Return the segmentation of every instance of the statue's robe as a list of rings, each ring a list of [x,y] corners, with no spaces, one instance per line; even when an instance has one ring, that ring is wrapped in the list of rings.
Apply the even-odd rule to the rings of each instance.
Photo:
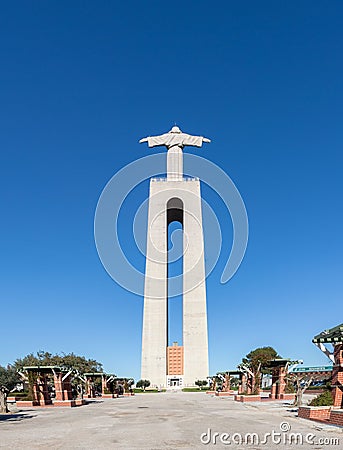
[[[169,150],[172,147],[177,146],[182,148],[185,146],[189,146],[202,147],[203,140],[203,136],[192,136],[188,134],[184,133],[169,133],[171,132],[158,136],[147,137],[148,147],[162,146],[166,146]]]

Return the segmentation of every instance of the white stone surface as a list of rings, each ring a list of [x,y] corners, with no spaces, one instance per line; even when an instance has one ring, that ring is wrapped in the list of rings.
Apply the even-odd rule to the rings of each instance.
[[[147,142],[149,147],[164,146],[168,149],[167,160],[167,176],[168,180],[178,181],[182,181],[183,175],[183,160],[182,149],[186,146],[202,147],[203,142],[209,143],[210,140],[201,136],[194,136],[182,132],[178,126],[174,126],[170,131],[158,136],[151,136],[144,138],[139,141],[141,143]]]
[[[180,211],[180,203],[183,214],[183,336],[184,358],[183,386],[192,386],[197,379],[205,380],[208,375],[208,348],[204,248],[200,185],[200,181],[196,179],[183,179],[183,146],[201,147],[203,142],[210,142],[210,140],[201,136],[193,136],[183,132],[175,125],[169,132],[162,135],[140,139],[140,143],[147,142],[149,147],[162,146],[167,147],[167,179],[152,179],[150,184],[145,281],[141,377],[150,380],[152,386],[167,387],[167,371],[168,293],[168,262],[168,210],[175,212],[175,208]],[[178,220],[180,214],[176,214]]]
[[[142,349],[142,367],[141,378],[150,380],[153,385],[166,386],[167,310],[168,283],[167,276],[167,232],[167,203],[172,199],[180,199],[183,203],[184,252],[183,257],[183,335],[184,357],[184,386],[191,385],[198,379],[205,379],[208,375],[208,350],[207,327],[206,296],[204,260],[204,250],[201,207],[200,181],[195,179],[190,181],[157,181],[151,180],[150,187],[147,248]]]

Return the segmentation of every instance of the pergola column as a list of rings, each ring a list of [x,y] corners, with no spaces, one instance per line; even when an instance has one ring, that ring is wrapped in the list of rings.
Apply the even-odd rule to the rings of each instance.
[[[285,383],[286,372],[286,368],[283,366],[282,366],[278,368],[278,386],[277,399],[280,399],[281,397],[285,392],[286,382]]]
[[[107,386],[107,382],[106,375],[103,375],[102,378],[102,395],[106,394],[106,391],[108,387]]]
[[[231,387],[230,382],[230,374],[225,374],[225,376],[224,389],[222,389],[226,392],[230,391]]]
[[[86,376],[86,396],[89,398],[95,398],[95,390],[93,378],[88,376],[87,378]]]
[[[47,405],[52,403],[52,402],[48,389],[48,387],[46,375],[43,374],[37,377],[37,381],[34,385],[33,387],[35,396],[36,397],[39,404],[42,404]]]
[[[33,383],[32,389],[33,399],[32,399],[34,404],[35,403],[40,404],[41,398],[40,390],[39,379],[38,374],[36,374],[35,379]]]
[[[62,401],[64,400],[63,389],[62,374],[61,372],[57,373],[55,371],[54,376],[55,395],[55,400],[58,401]]]
[[[243,373],[241,373],[240,376],[240,380],[238,392],[239,394],[243,394],[244,393],[246,389],[247,379],[246,375]]]
[[[254,381],[253,377],[249,374],[248,373],[247,380],[247,384],[246,382],[247,387],[246,390],[248,395],[252,394],[253,388],[253,381]]]
[[[273,368],[272,373],[272,381],[270,397],[272,399],[276,399],[277,395],[277,386],[278,376],[278,372],[277,368]]]
[[[339,344],[334,346],[334,353],[335,363],[333,369],[332,382],[333,390],[332,395],[333,393],[334,406],[339,408],[343,408],[343,344]]]
[[[68,375],[62,382],[64,400],[72,400],[72,390],[71,379],[71,375]]]

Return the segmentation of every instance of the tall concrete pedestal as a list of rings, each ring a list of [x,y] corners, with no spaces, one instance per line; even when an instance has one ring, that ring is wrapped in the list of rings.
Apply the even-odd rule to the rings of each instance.
[[[204,250],[200,185],[200,180],[193,178],[184,178],[182,171],[182,149],[184,145],[193,145],[200,146],[205,138],[188,136],[180,132],[176,126],[170,132],[158,137],[146,138],[149,146],[166,145],[168,149],[167,162],[167,178],[150,179],[150,185],[145,282],[141,378],[150,380],[152,386],[167,387],[168,307],[168,225],[175,220],[181,223],[183,227],[183,294],[183,321],[184,373],[180,374],[183,386],[193,386],[196,380],[205,380],[208,375],[208,349]]]

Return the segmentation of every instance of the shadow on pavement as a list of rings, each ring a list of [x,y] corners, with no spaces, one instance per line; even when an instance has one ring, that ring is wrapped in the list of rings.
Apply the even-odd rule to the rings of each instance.
[[[30,414],[24,413],[9,413],[7,414],[0,414],[0,422],[5,421],[14,422],[21,421],[25,419],[30,419],[36,416]]]

